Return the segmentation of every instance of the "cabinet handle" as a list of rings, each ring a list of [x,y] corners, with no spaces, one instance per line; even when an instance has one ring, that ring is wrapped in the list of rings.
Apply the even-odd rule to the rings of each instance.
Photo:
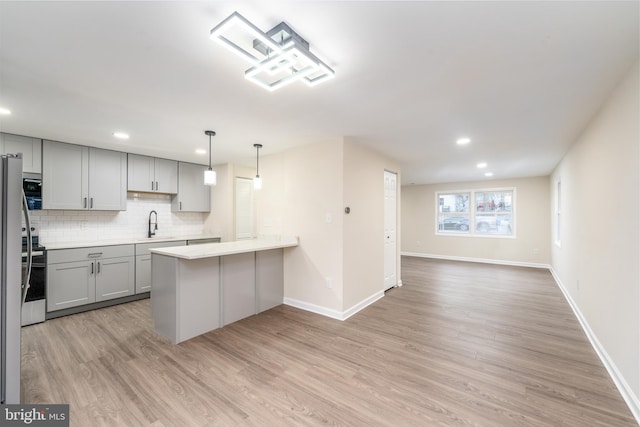
[[[182,210],[182,202],[179,202],[179,210]]]
[[[158,181],[155,181],[155,190],[158,191]]]
[[[102,256],[104,254],[101,252],[97,253],[89,253],[88,256],[90,258],[97,258]]]
[[[151,189],[153,192],[154,188],[154,181],[151,181]]]
[[[101,270],[100,266],[101,266],[100,262],[98,260],[97,265],[97,273],[99,274]]]
[[[86,209],[87,207],[87,197],[84,197],[83,207]]]
[[[90,207],[92,210],[93,206],[93,198],[90,198]]]
[[[93,275],[94,273],[94,264],[92,261],[91,266],[91,271],[90,275]]]

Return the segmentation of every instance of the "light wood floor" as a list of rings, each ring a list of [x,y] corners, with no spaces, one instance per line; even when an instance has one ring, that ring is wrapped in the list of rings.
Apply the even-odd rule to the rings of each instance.
[[[469,426],[631,426],[636,424],[547,270],[428,260],[405,257],[402,265],[404,286],[387,292],[387,296],[343,323],[284,305],[175,346],[152,332],[149,299],[62,318],[23,328],[22,395],[24,403],[70,403],[72,426],[176,426],[233,425],[279,426],[283,425],[396,426],[464,425]]]

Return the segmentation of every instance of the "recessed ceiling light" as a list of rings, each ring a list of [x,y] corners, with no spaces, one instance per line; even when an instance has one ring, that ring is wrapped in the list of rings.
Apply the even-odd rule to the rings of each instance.
[[[478,168],[482,169],[487,167],[487,163],[486,162],[482,162],[477,164],[477,168]]]
[[[11,111],[9,109],[2,107],[0,107],[0,115],[11,115]]]
[[[468,138],[464,137],[466,138],[461,138],[456,141],[457,144],[460,145],[465,145],[470,143],[471,142],[470,138]]]
[[[203,155],[207,153],[208,152],[204,149],[196,149],[195,152],[196,154]]]
[[[113,132],[112,136],[113,135],[116,138],[125,140],[130,138],[130,137],[127,133],[121,132]]]
[[[493,173],[491,172],[486,172],[484,175],[484,176],[489,177],[493,176]]]

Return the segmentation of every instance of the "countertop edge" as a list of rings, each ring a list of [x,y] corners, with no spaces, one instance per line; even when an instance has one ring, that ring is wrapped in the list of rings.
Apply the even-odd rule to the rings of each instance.
[[[150,249],[149,251],[153,254],[161,255],[188,260],[216,257],[250,252],[254,252],[298,246],[298,237],[287,237],[279,240],[268,240],[264,239],[235,241],[218,243],[202,244],[197,246],[177,247]]]
[[[190,235],[186,236],[164,237],[140,239],[118,239],[109,241],[77,242],[47,243],[43,243],[47,250],[58,250],[95,247],[125,245],[170,242],[185,240],[192,240],[205,239],[220,238],[220,235]]]

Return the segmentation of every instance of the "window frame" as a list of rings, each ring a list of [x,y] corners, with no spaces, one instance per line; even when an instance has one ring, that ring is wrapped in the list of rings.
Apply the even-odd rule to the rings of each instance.
[[[562,227],[561,229],[562,221],[562,184],[561,179],[557,179],[555,187],[555,215],[554,240],[554,244],[559,248],[561,248],[561,235]]]
[[[500,187],[496,188],[483,188],[462,190],[444,190],[435,192],[435,236],[468,237],[493,238],[509,239],[513,239],[517,238],[517,221],[516,219],[517,191],[516,187]],[[499,192],[503,192],[508,191],[512,192],[511,229],[511,235],[499,234],[494,234],[478,233],[476,230],[476,217],[478,213],[476,203],[476,193]],[[466,232],[447,232],[439,230],[440,208],[440,195],[450,195],[452,194],[469,194],[469,198],[471,206],[468,213],[469,217],[469,230]]]

